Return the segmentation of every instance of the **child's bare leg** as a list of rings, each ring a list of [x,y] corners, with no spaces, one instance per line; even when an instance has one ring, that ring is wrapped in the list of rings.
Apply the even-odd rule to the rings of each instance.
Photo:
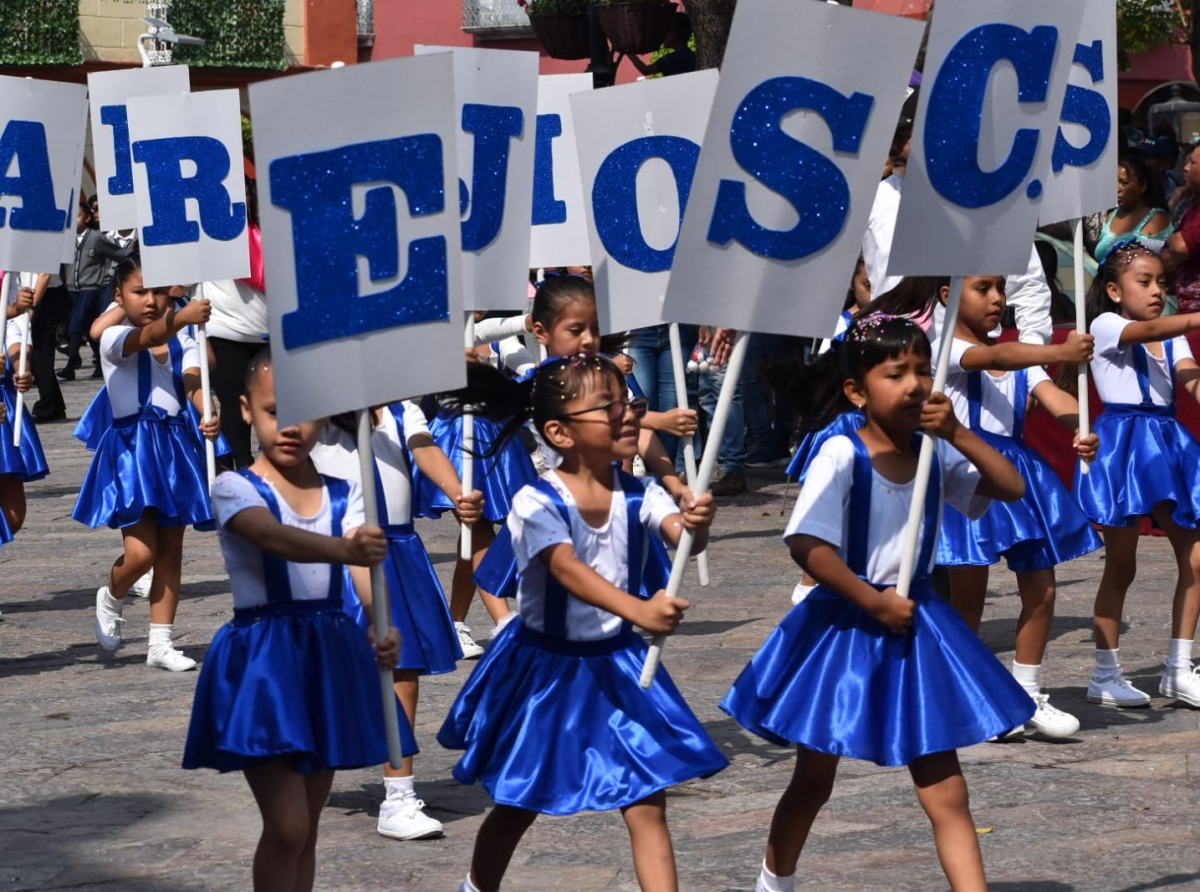
[[[482,520],[472,526],[472,573],[476,571],[495,539],[495,532],[491,522],[486,520]],[[509,615],[510,609],[506,599],[493,596],[494,595],[479,588],[480,601],[488,613],[493,622],[497,623]]]
[[[472,526],[472,558],[468,561],[457,558],[451,586],[450,611],[454,622],[465,622],[476,590],[473,575],[495,538],[495,534],[491,522],[484,519]],[[507,603],[502,599],[489,596],[480,599],[494,621],[502,617],[508,613]]]
[[[1056,597],[1056,584],[1054,568],[1016,573],[1017,582],[1022,605],[1016,628],[1016,662],[1029,666],[1038,666],[1042,664],[1052,628]]]
[[[1126,594],[1136,574],[1136,557],[1139,534],[1138,527],[1106,527],[1102,528],[1105,547],[1105,563],[1094,606],[1094,622],[1095,642],[1097,650],[1112,650],[1118,648],[1122,613]]]
[[[641,889],[645,892],[676,892],[678,886],[673,848],[665,816],[666,796],[663,790],[621,810],[630,835],[635,869]]]
[[[150,593],[150,623],[172,625],[175,620],[180,595],[182,555],[185,527],[164,527],[157,530],[157,547],[153,565],[155,570]]]
[[[946,568],[950,584],[952,604],[973,632],[978,633],[982,620],[990,567],[985,566],[957,566]]]
[[[1182,528],[1171,518],[1170,513],[1164,506],[1162,510],[1155,510],[1154,519],[1167,535],[1175,554],[1178,570],[1178,576],[1172,610],[1172,639],[1192,640],[1195,636],[1200,610],[1200,531]]]
[[[13,474],[0,475],[0,504],[12,533],[17,533],[23,525],[26,516],[27,506],[24,483]]]
[[[475,842],[471,871],[472,882],[482,892],[497,892],[515,849],[521,838],[537,817],[536,812],[510,806],[497,805],[482,823]]]
[[[152,510],[146,513],[138,523],[122,529],[124,551],[112,567],[109,584],[111,597],[118,600],[125,597],[131,585],[148,572],[154,564],[157,548],[159,529]]]
[[[765,859],[767,868],[777,876],[789,876],[795,873],[797,862],[819,810],[828,801],[836,775],[839,757],[798,748],[793,777],[778,803],[772,820]]]
[[[315,873],[315,855],[321,811],[329,795],[335,772],[331,771],[324,771],[313,774],[304,775],[309,825],[309,832],[299,859],[294,887],[294,892],[309,892],[313,889]]]
[[[285,760],[270,760],[243,772],[258,805],[263,822],[263,830],[254,856],[253,883],[255,892],[295,892],[300,875],[301,860],[311,835],[315,834],[309,811],[309,783],[304,774],[295,771]],[[333,775],[329,772],[329,783]]]
[[[955,750],[917,758],[909,767],[920,802],[931,822],[939,858],[953,892],[986,892],[986,880],[974,822],[970,813],[968,791]]]

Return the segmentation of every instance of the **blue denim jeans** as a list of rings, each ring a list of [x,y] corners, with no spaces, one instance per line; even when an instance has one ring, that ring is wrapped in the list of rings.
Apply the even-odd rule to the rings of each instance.
[[[726,475],[743,473],[746,457],[745,447],[746,429],[743,405],[743,385],[739,383],[735,389],[729,416],[718,449],[718,459]],[[701,411],[701,430],[704,442],[708,441],[708,425],[713,417],[721,389],[726,376],[726,369],[722,367],[699,374],[699,407]],[[697,445],[698,458],[702,448]]]
[[[634,360],[634,376],[649,402],[650,410],[657,412],[665,412],[678,407],[668,328],[666,324],[633,330],[625,352]],[[697,329],[693,326],[680,325],[680,334],[684,363],[689,359],[698,337]],[[658,435],[668,455],[674,457],[677,468],[682,468],[682,451],[678,437],[660,432]]]
[[[771,462],[788,456],[790,436],[797,420],[784,401],[775,399],[768,384],[760,378],[759,367],[765,363],[780,363],[803,351],[801,339],[782,335],[753,333],[750,337],[741,380],[741,391],[745,411],[746,427],[752,441],[752,446],[745,457],[748,462]]]

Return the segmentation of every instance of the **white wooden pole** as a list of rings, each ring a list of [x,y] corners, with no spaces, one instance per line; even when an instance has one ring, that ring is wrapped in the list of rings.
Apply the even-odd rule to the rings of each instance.
[[[467,495],[473,491],[475,438],[474,437],[474,415],[466,411],[462,417],[462,469],[461,478],[463,495]],[[464,523],[461,527],[460,542],[460,558],[465,561],[471,561],[473,552],[472,544],[472,530],[470,525]],[[466,315],[464,342],[467,350],[475,348],[475,328],[474,313],[469,311]]]
[[[27,310],[22,314],[21,335],[21,340],[18,363],[18,374],[23,376],[27,373],[31,322],[31,311]],[[15,417],[13,421],[13,434],[14,446],[19,449],[21,444],[24,414],[26,410],[24,394],[18,391],[16,395],[15,406]]]
[[[202,412],[203,421],[206,423],[212,420],[212,402],[206,325],[200,324],[197,328],[197,345],[199,354],[202,398],[203,407]],[[211,489],[216,475],[215,452],[215,442],[205,437],[206,468],[209,487]]]
[[[371,440],[373,425],[370,408],[358,411],[357,438],[364,507],[364,521],[366,525],[379,526],[378,499],[375,482],[375,462]],[[379,666],[379,675],[390,766],[400,770],[403,759],[400,740],[397,697],[394,689],[392,667]],[[374,627],[377,640],[381,642],[388,636],[391,627],[390,606],[384,568],[382,562],[370,568]]]
[[[719,443],[726,425],[748,347],[750,332],[738,331],[729,360],[709,432],[710,443]],[[674,557],[667,592],[668,596],[677,597],[681,589],[683,574],[690,556],[695,534],[684,528]],[[649,688],[653,682],[665,643],[666,635],[655,635],[644,663],[640,681],[642,688]],[[718,448],[708,448],[703,451],[697,477],[692,491],[698,495],[708,491],[718,457]]]
[[[1087,330],[1084,283],[1085,272],[1084,263],[1083,218],[1078,218],[1074,225],[1074,261],[1076,329],[1080,335],[1086,334]],[[1087,363],[1080,363],[1078,370],[1078,421],[1079,435],[1082,439],[1090,434],[1090,412]],[[1080,472],[1088,475],[1090,468],[1088,462],[1080,460]]]
[[[923,437],[913,487],[911,504],[903,542],[899,575],[896,588],[899,596],[907,598],[910,592],[916,563],[919,537],[924,525],[924,512],[935,447],[935,439],[928,435]],[[950,352],[958,317],[964,279],[956,276],[951,282],[939,345],[933,388],[934,392],[943,392],[949,369]]]
[[[682,410],[688,409],[686,372],[682,353],[680,332],[678,323],[670,323],[668,328],[678,408]],[[684,452],[684,461],[690,487],[697,478],[697,467],[693,437],[689,435],[681,438]],[[709,586],[708,556],[706,551],[697,556],[698,577],[701,586]],[[716,443],[710,440],[711,447],[716,448]]]

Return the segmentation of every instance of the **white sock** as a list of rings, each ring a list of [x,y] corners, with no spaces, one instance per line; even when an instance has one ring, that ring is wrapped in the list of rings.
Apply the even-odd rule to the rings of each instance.
[[[414,782],[414,777],[412,775],[405,777],[385,777],[384,779],[386,798],[391,799],[396,799],[405,798],[415,795]]]
[[[172,642],[173,624],[158,624],[152,623],[149,625],[148,646],[151,650],[156,647],[160,647],[173,648]]]
[[[117,611],[119,613],[123,612],[123,609],[126,602],[126,598],[117,599],[112,596],[111,591],[106,591],[104,597],[105,604],[109,609]]]
[[[1031,697],[1035,696],[1040,693],[1041,671],[1041,665],[1033,665],[1021,664],[1014,659],[1011,670],[1014,678]]]
[[[797,605],[806,599],[815,587],[812,585],[807,585],[802,582],[794,588],[791,598],[793,605]]]
[[[762,865],[755,892],[794,892],[795,886],[795,875],[783,876],[777,876],[768,869],[764,860]]]
[[[1165,664],[1168,668],[1174,668],[1190,670],[1192,665],[1193,639],[1170,639],[1169,644],[1169,654]]]
[[[1119,660],[1119,648],[1115,648],[1110,650],[1100,649],[1096,649],[1095,654],[1096,663],[1095,666],[1094,676],[1102,678],[1112,676],[1116,674],[1120,667]]]
[[[469,874],[468,876],[460,887],[458,892],[481,892],[473,883]]]

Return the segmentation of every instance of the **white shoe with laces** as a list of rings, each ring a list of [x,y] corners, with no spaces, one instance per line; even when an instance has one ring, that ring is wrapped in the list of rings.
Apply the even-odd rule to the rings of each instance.
[[[442,835],[444,830],[442,823],[424,813],[425,803],[412,794],[403,797],[386,799],[380,808],[380,813],[377,825],[377,832],[384,837],[406,841],[430,838]]]
[[[128,591],[128,595],[144,599],[149,598],[154,574],[153,567],[131,585]]]
[[[1163,696],[1183,702],[1193,707],[1200,708],[1200,667],[1173,667],[1165,666],[1159,689]]]
[[[455,627],[459,642],[463,655],[463,659],[476,659],[483,655],[485,649],[477,643],[472,637],[470,627],[462,622],[456,622]]]
[[[1119,665],[1113,674],[1106,676],[1093,675],[1088,685],[1086,699],[1090,702],[1120,708],[1138,708],[1149,707],[1151,700],[1150,696],[1133,686],[1125,677]]]
[[[161,668],[174,672],[188,671],[196,668],[197,662],[185,655],[180,651],[169,645],[155,645],[148,649],[146,662],[149,667]]]
[[[111,598],[108,586],[102,586],[97,590],[96,599],[95,636],[100,646],[111,653],[117,650],[122,646],[122,627],[124,623],[122,612],[124,600],[116,601],[116,609],[110,605]]]
[[[1080,723],[1077,718],[1055,707],[1049,703],[1049,696],[1045,692],[1032,696],[1036,706],[1035,714],[1029,719],[1027,724],[1032,726],[1034,730],[1046,737],[1055,739],[1068,738],[1076,734],[1080,728]]]

